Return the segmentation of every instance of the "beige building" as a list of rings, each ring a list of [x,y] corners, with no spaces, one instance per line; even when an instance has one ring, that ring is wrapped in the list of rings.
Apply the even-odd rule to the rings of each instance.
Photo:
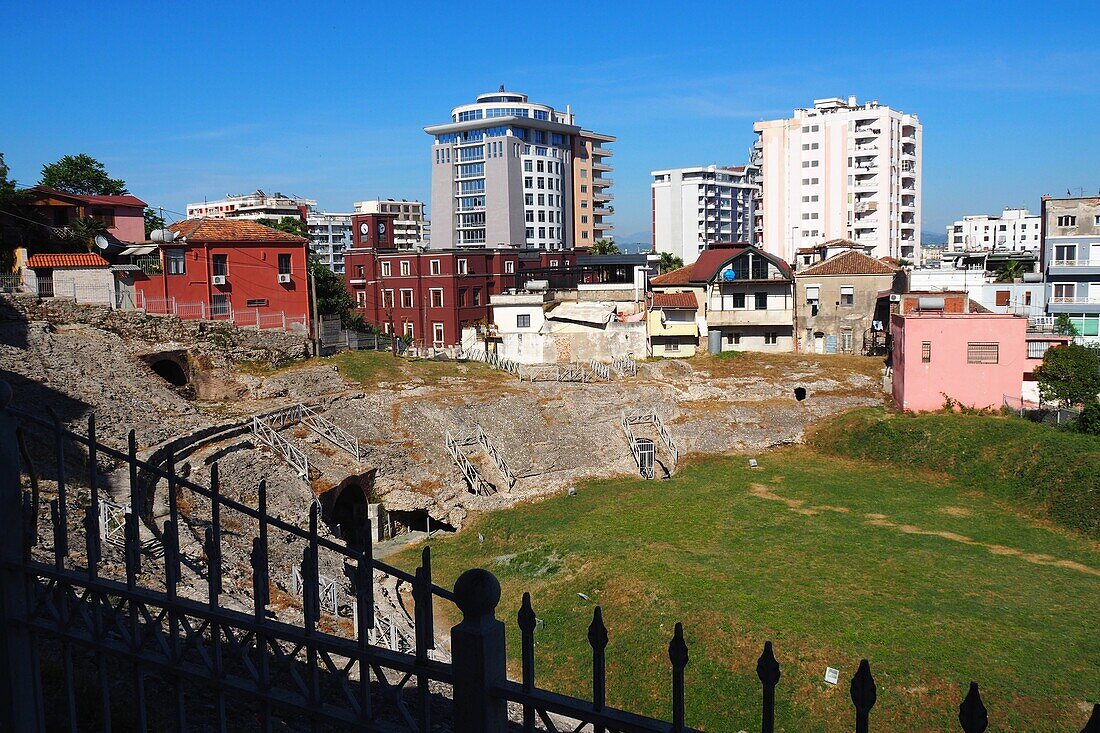
[[[604,145],[616,141],[613,136],[583,130],[574,139],[573,159],[574,163],[573,185],[575,246],[582,247],[591,246],[596,240],[613,238],[613,226],[610,221],[613,210],[610,189],[613,182],[609,174],[613,169],[609,161],[612,151]]]
[[[684,358],[694,356],[698,351],[700,327],[697,321],[700,306],[696,292],[657,292],[652,295],[649,312],[647,318],[650,343],[650,355],[656,357]]]
[[[906,279],[904,271],[856,250],[847,250],[795,273],[796,313],[795,324],[796,350],[806,353],[829,353],[866,354],[881,353],[885,346],[891,293],[905,292]]]
[[[418,201],[386,199],[355,202],[354,206],[356,214],[391,214],[395,216],[394,223],[393,242],[398,250],[410,250],[418,246],[426,246],[426,234],[425,203]]]
[[[660,294],[677,293],[691,293],[698,305],[695,315],[700,341],[710,352],[733,351],[789,352],[794,349],[793,329],[794,317],[793,275],[788,264],[774,255],[752,246],[713,245],[701,253],[694,263],[653,278],[650,283],[656,299]],[[662,329],[658,334],[662,340],[666,335]]]

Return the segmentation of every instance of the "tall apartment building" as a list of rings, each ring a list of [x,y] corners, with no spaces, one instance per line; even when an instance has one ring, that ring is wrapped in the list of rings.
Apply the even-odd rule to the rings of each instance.
[[[270,195],[261,190],[248,194],[230,194],[219,200],[187,204],[187,218],[232,218],[253,220],[262,219],[279,219],[283,217],[293,217],[305,219],[307,212],[316,207],[316,201],[282,194],[277,192]]]
[[[398,250],[409,250],[419,246],[428,246],[427,238],[427,223],[424,217],[425,203],[417,201],[386,199],[355,202],[355,214],[394,214],[393,243]]]
[[[614,210],[611,204],[613,197],[609,190],[614,180],[609,175],[613,168],[608,161],[613,152],[604,146],[616,140],[611,136],[584,130],[574,138],[573,158],[574,162],[573,188],[574,208],[574,234],[575,246],[586,247],[601,239],[613,239],[613,227],[610,218]]]
[[[338,274],[344,274],[344,251],[352,246],[352,214],[310,211],[307,215],[306,223],[310,242],[309,248],[329,269]]]
[[[1000,216],[980,215],[965,216],[947,227],[947,243],[950,249],[973,250],[1026,251],[1038,251],[1040,247],[1040,216],[1031,214],[1027,209],[1005,208]]]
[[[432,248],[512,246],[557,250],[572,248],[578,240],[577,225],[581,216],[591,216],[589,235],[609,231],[610,180],[601,175],[611,168],[605,162],[610,153],[604,146],[614,138],[580,129],[569,109],[563,112],[546,105],[529,102],[527,95],[502,89],[478,96],[475,103],[453,108],[450,122],[426,127],[424,131],[433,136],[432,199]],[[587,158],[575,156],[582,148]],[[582,214],[587,207],[593,214]]]
[[[667,252],[682,259],[685,265],[695,262],[699,254],[711,243],[754,242],[754,195],[760,188],[750,181],[750,174],[745,167],[712,166],[651,171],[654,180],[651,184],[654,251]]]
[[[1066,314],[1077,328],[1081,342],[1100,344],[1100,197],[1058,198],[1043,197],[1041,209],[1042,234],[1040,260],[1045,269],[1047,288],[1047,312],[1052,315]]]
[[[873,246],[872,256],[919,260],[920,251],[922,127],[917,116],[894,110],[875,101],[858,105],[855,97],[815,99],[813,108],[796,110],[790,119],[757,122],[754,127],[758,137],[752,152],[751,164],[758,173],[762,203],[758,233],[763,247],[790,262],[798,249],[832,239],[846,239]]]

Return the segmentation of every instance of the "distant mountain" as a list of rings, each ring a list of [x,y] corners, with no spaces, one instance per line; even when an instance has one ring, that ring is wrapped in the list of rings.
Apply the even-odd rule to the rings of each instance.
[[[921,230],[921,238],[922,244],[942,244],[946,242],[946,231],[937,231]]]
[[[624,253],[648,252],[652,250],[651,240],[652,236],[650,232],[643,232],[619,236],[615,236],[615,242]]]

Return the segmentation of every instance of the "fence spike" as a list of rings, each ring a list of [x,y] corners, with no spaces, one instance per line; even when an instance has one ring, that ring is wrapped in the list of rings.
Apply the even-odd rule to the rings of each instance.
[[[959,720],[965,733],[983,733],[988,726],[988,715],[981,699],[977,682],[971,681],[968,692],[960,706],[959,713]]]
[[[780,666],[774,656],[772,643],[769,639],[765,643],[762,653],[757,662],[757,674],[762,684],[763,690],[762,722],[761,727],[762,733],[772,733],[774,729],[775,688],[779,681],[781,676]]]
[[[37,472],[26,445],[24,429],[20,425],[16,430],[17,441],[20,454],[26,467],[31,488],[29,496],[24,495],[23,509],[24,513],[22,525],[24,554],[29,557],[31,548],[37,545],[38,539],[38,524],[37,519],[40,496],[40,492]]]
[[[1096,703],[1093,707],[1092,713],[1089,720],[1080,733],[1100,733],[1100,703]]]
[[[537,623],[537,618],[533,610],[530,592],[523,592],[521,606],[517,615],[517,622],[521,632],[521,679],[524,692],[530,692],[534,689],[535,677],[534,633]],[[535,709],[526,703],[523,707],[523,725],[524,733],[532,733],[535,729]]]
[[[669,644],[668,652],[673,671],[672,705],[673,711],[672,733],[681,733],[684,729],[685,722],[684,677],[684,670],[689,661],[687,645],[684,639],[682,623],[676,622],[673,637]]]
[[[856,711],[856,733],[867,733],[869,724],[869,714],[877,699],[877,688],[870,669],[869,662],[865,659],[861,659],[856,673],[853,677],[850,686],[850,695]]]
[[[60,502],[58,498],[49,501],[53,539],[55,568],[59,570],[63,568],[65,555],[62,551],[65,543],[63,521],[61,517]]]
[[[598,711],[603,711],[606,701],[606,648],[608,644],[608,633],[603,620],[601,606],[597,605],[593,611],[593,619],[588,629],[587,638],[592,650],[592,682],[593,710]],[[603,726],[594,726],[593,733],[604,733],[605,729]]]
[[[180,579],[179,550],[178,528],[174,520],[170,519],[164,522],[162,535],[163,541],[166,592],[170,600],[176,600],[177,586]]]
[[[166,464],[168,471],[167,486],[169,505],[170,520],[178,527],[179,520],[178,511],[178,498],[176,494],[178,489],[176,472],[175,468],[176,464],[174,451],[168,449],[166,456]]]
[[[89,506],[85,513],[84,522],[87,563],[87,570],[90,578],[94,579],[97,575],[101,552],[99,518],[98,474],[97,459],[96,420],[93,412],[88,418],[87,436],[88,440],[88,464],[90,495],[90,501]]]
[[[54,539],[56,564],[59,570],[63,566],[64,558],[69,555],[68,534],[67,499],[67,480],[65,466],[65,428],[56,412],[50,407],[49,413],[54,424],[57,455],[57,465],[58,515],[55,524],[55,535]]]

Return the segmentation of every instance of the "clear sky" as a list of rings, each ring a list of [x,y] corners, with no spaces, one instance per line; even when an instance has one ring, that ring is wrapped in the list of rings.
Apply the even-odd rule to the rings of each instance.
[[[19,182],[35,183],[42,164],[69,153],[88,152],[148,203],[182,211],[186,202],[261,189],[313,197],[327,210],[349,211],[354,200],[379,197],[428,198],[430,187],[430,140],[421,127],[448,120],[449,109],[501,84],[556,107],[571,105],[582,126],[618,136],[613,162],[617,233],[623,242],[650,235],[649,171],[660,167],[745,163],[757,119],[783,117],[817,97],[858,95],[920,116],[924,126],[923,230],[938,232],[958,216],[1023,205],[1037,210],[1040,195],[1100,191],[1100,11],[1096,2],[961,3],[881,2],[838,3],[686,2],[653,4],[602,2],[296,3],[55,2],[4,2],[0,14],[0,149]]]

